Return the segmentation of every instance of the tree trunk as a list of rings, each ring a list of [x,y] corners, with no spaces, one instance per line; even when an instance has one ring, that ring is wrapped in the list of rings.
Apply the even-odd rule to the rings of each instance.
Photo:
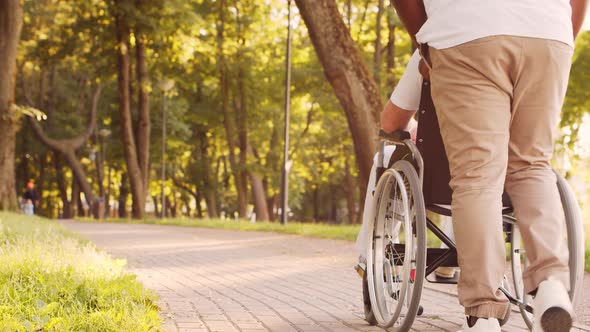
[[[166,208],[166,217],[175,218],[177,217],[177,201],[175,196],[173,196],[174,200],[171,200],[169,196],[165,196]]]
[[[355,192],[358,186],[350,170],[350,165],[347,157],[345,164],[345,173],[343,186],[343,190],[345,194],[346,198],[348,214],[348,224],[355,224],[357,214],[356,213],[355,196]]]
[[[97,182],[99,190],[99,197],[102,197],[104,199],[105,195],[104,180],[104,162],[102,157],[103,155],[103,151],[104,147],[101,143],[100,139],[97,134],[96,130],[94,138],[95,142],[95,146],[99,147],[95,154],[95,163],[97,179]]]
[[[124,153],[125,157],[131,192],[133,198],[132,211],[133,218],[138,219],[144,218],[145,204],[146,197],[144,194],[143,175],[138,161],[137,150],[133,128],[131,111],[130,90],[129,86],[130,80],[130,62],[129,49],[130,45],[129,41],[130,31],[120,4],[120,0],[117,0],[118,10],[116,17],[118,47],[117,51],[118,69],[118,86],[120,119]]]
[[[65,219],[70,219],[73,217],[68,198],[67,193],[67,186],[65,178],[63,172],[63,166],[61,161],[61,157],[58,151],[53,150],[53,156],[54,164],[56,175],[56,179],[59,192],[63,207],[62,216]]]
[[[396,81],[393,73],[395,66],[395,34],[396,26],[394,20],[389,15],[387,19],[388,27],[388,40],[386,57],[387,77],[387,88],[392,90],[395,85]],[[390,10],[394,11],[394,0],[390,0]]]
[[[237,166],[237,173],[236,175],[239,181],[238,186],[238,192],[242,194],[238,198],[239,206],[238,213],[240,217],[245,217],[247,212],[248,199],[247,195],[248,189],[248,173],[245,169],[247,165],[247,148],[248,142],[247,138],[246,121],[245,119],[240,119],[238,123],[239,123],[239,133],[238,137],[239,147],[239,163]],[[238,112],[245,112],[245,110],[242,110]]]
[[[262,179],[259,175],[254,172],[250,171],[248,173],[252,187],[252,192],[254,200],[254,211],[256,214],[256,220],[261,221],[267,221],[270,219],[269,216],[267,203],[266,196]],[[254,158],[254,153],[252,147],[248,144],[247,149],[248,153]]]
[[[87,128],[81,134],[74,138],[70,139],[60,139],[60,140],[49,138],[37,121],[33,118],[29,118],[29,122],[37,138],[44,144],[55,151],[58,151],[66,159],[72,170],[75,178],[78,182],[85,196],[87,204],[91,207],[94,200],[94,194],[85,171],[81,163],[76,155],[76,151],[85,143],[94,131],[96,127],[96,119],[97,107],[102,87],[98,85],[95,90],[93,95],[92,102]],[[81,100],[79,108],[83,108],[83,103]],[[28,96],[27,97],[29,104],[33,104]],[[27,95],[25,89],[23,89],[25,95]]]
[[[80,192],[78,182],[75,177],[73,177],[72,182],[71,190],[70,209],[72,214],[72,218],[74,218],[80,215],[84,211],[79,208],[80,204]]]
[[[41,153],[39,163],[39,175],[36,187],[39,199],[38,206],[35,207],[35,209],[39,215],[48,216],[48,208],[47,203],[43,196],[44,191],[45,193],[46,179],[46,169],[48,165],[47,159],[48,157],[48,153],[49,152],[45,151]]]
[[[17,204],[15,174],[15,155],[16,133],[18,129],[18,116],[12,108],[15,100],[16,64],[17,47],[19,42],[23,19],[22,0],[4,0],[0,2],[0,140],[3,144],[0,144],[0,210],[16,210],[18,206]]]
[[[320,220],[320,214],[319,207],[320,203],[319,190],[317,186],[313,190],[313,220],[316,222]]]
[[[64,154],[64,156],[68,163],[71,167],[75,178],[76,179],[81,190],[84,194],[87,204],[91,207],[94,200],[94,195],[91,187],[87,177],[83,169],[83,167],[75,153],[69,151]]]
[[[178,208],[179,212],[180,210],[181,216],[185,216],[190,217],[191,215],[190,203],[190,199],[189,196],[185,195],[182,195],[180,199],[180,200],[183,205],[186,212],[185,211],[184,215],[182,211],[183,207],[179,206]]]
[[[245,47],[245,40],[242,35],[243,29],[241,18],[238,11],[236,21],[237,19],[237,39],[239,46],[237,57],[238,67],[237,72],[237,81],[238,97],[237,104],[235,108],[236,112],[236,121],[238,129],[239,161],[240,190],[244,192],[244,207],[240,206],[240,209],[244,208],[244,217],[247,209],[248,176],[249,175],[245,168],[247,165],[247,156],[249,152],[248,131],[247,122],[248,124],[248,112],[245,82],[245,77],[243,55],[243,50]]]
[[[376,85],[379,89],[380,85],[380,72],[382,60],[382,56],[381,33],[381,28],[383,9],[383,0],[378,0],[378,8],[376,18],[376,30],[375,28],[376,37],[374,45],[374,54],[373,73]]]
[[[328,80],[331,84],[345,112],[353,141],[356,159],[359,170],[359,180],[361,184],[361,198],[364,198],[375,151],[376,147],[379,112],[383,107],[377,86],[363,61],[360,53],[350,35],[337,8],[335,0],[295,0],[301,15],[308,29],[310,37]]]
[[[218,218],[219,216],[217,202],[217,175],[211,176],[211,168],[213,165],[208,152],[209,146],[207,134],[207,131],[201,128],[195,128],[194,130],[198,144],[194,147],[196,148],[195,153],[201,170],[200,174],[200,183],[202,184],[202,188],[207,210],[207,214],[209,218]]]
[[[196,191],[196,195],[194,195],[196,209],[197,211],[197,218],[202,219],[203,217],[203,210],[201,204],[202,199],[202,195],[201,190],[197,187]],[[188,213],[189,217],[190,215],[190,206],[189,202],[186,202],[186,206]]]
[[[154,206],[154,211],[156,216],[161,216],[161,213],[159,207],[159,203],[158,196],[156,195],[151,195]]]
[[[252,192],[254,199],[254,211],[256,214],[256,221],[267,221],[271,218],[269,216],[267,203],[263,185],[262,180],[260,176],[253,172],[249,172],[249,174],[252,186]]]
[[[279,138],[279,134],[277,128],[273,127],[269,143],[269,149],[265,157],[265,164],[268,169],[280,169],[281,165],[281,158],[279,154],[280,148],[278,145]],[[263,181],[264,186],[265,190],[265,194],[267,198],[267,204],[270,220],[274,221],[277,217],[275,213],[275,206],[277,206],[277,200],[279,195],[275,194],[269,194],[271,185],[268,177],[265,177]]]
[[[219,0],[219,21],[217,25],[217,39],[218,55],[217,64],[220,77],[222,112],[224,119],[224,125],[228,144],[230,165],[234,178],[238,200],[238,215],[241,219],[246,216],[247,202],[247,190],[243,185],[243,179],[235,154],[235,137],[233,120],[231,116],[228,104],[229,94],[229,87],[226,62],[224,54],[224,36],[225,14],[226,0]]]
[[[77,197],[76,195],[77,205],[77,216],[85,217],[89,216],[89,213],[86,212],[88,211],[84,209],[84,205],[82,200],[80,196],[81,192],[78,192]],[[89,206],[88,208],[90,208]]]
[[[112,213],[111,199],[112,187],[112,180],[111,182],[112,176],[111,178],[112,172],[112,168],[107,166],[108,171],[107,174],[107,186],[105,194],[105,216],[110,217]]]
[[[127,218],[127,211],[126,207],[127,197],[129,192],[126,173],[122,173],[121,175],[121,179],[119,191],[119,196],[118,201],[119,205],[118,210],[118,217],[121,218]]]
[[[279,195],[273,195],[269,196],[268,193],[266,193],[267,209],[270,221],[275,221],[276,219],[275,211],[275,207],[276,197]]]
[[[149,79],[146,58],[146,47],[145,45],[146,37],[142,30],[140,24],[136,24],[135,30],[136,42],[136,62],[138,93],[138,109],[137,142],[137,151],[138,161],[142,177],[142,186],[143,192],[142,197],[146,197],[149,180],[149,152],[151,127],[149,107]],[[136,6],[140,11],[144,1],[140,0],[136,0]]]

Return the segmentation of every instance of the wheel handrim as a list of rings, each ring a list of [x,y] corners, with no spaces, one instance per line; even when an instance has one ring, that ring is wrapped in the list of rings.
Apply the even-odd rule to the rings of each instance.
[[[420,187],[418,178],[410,163],[404,161],[405,165],[399,165],[399,171],[394,168],[386,171],[377,185],[371,213],[371,221],[368,234],[372,237],[367,254],[367,272],[372,310],[378,325],[388,328],[393,326],[392,331],[408,331],[415,317],[418,308],[422,281],[416,289],[414,282],[414,278],[419,281],[424,279],[425,261],[425,211],[421,192],[417,192],[419,204],[422,208],[418,218],[415,207],[416,201],[412,194]],[[415,240],[414,223],[422,226],[418,232],[420,240]],[[396,208],[395,204],[402,207],[401,212]],[[390,219],[385,218],[388,208]],[[396,247],[404,250],[397,252]],[[414,221],[420,218],[420,222]]]

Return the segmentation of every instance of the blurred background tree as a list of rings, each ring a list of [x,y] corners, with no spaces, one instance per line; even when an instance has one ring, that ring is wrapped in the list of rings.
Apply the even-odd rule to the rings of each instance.
[[[285,0],[173,0],[162,2],[139,0],[83,0],[75,1],[24,0],[23,27],[16,62],[16,105],[29,105],[46,113],[47,121],[20,120],[15,149],[16,189],[18,193],[31,178],[42,195],[40,213],[54,218],[89,214],[91,206],[104,201],[107,215],[140,218],[150,215],[247,218],[254,213],[257,220],[276,220],[279,214],[283,137],[287,5]],[[374,150],[378,113],[403,71],[413,48],[393,9],[391,0],[295,0],[293,8],[293,55],[290,159],[292,163],[289,191],[292,219],[312,222],[359,223],[362,201]],[[575,176],[587,171],[580,166],[588,162],[588,154],[582,154],[584,117],[588,110],[590,36],[587,32],[579,37],[564,114],[557,164]],[[162,162],[166,163],[164,190],[160,191]],[[9,133],[0,130],[3,144]],[[169,89],[163,89],[167,82],[173,82]],[[167,139],[162,142],[164,125]]]

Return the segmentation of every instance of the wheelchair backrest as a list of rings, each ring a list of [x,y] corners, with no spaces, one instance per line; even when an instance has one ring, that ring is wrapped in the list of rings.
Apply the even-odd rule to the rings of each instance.
[[[448,161],[440,131],[437,115],[431,95],[430,81],[423,81],[422,88],[420,106],[417,113],[418,127],[416,144],[421,154],[424,161],[424,166],[423,193],[426,205],[432,205],[436,204],[445,205],[451,205],[452,191],[449,185],[450,179],[450,173]],[[506,193],[503,194],[503,205],[507,207],[511,206],[510,200]]]

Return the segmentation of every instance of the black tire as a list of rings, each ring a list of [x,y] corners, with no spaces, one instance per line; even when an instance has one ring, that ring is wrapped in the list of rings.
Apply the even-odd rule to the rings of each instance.
[[[367,277],[366,273],[365,273],[362,279],[362,286],[363,304],[365,320],[371,325],[377,325],[377,320],[376,320],[372,310],[371,305],[370,297],[369,293]]]

